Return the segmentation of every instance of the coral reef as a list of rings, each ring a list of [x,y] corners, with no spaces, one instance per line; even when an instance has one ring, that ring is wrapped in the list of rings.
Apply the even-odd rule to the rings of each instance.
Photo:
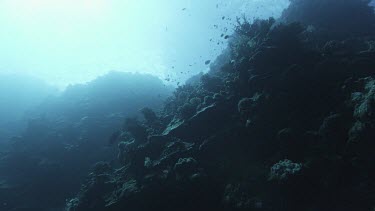
[[[374,23],[373,8],[368,6],[372,0],[348,0],[338,1],[316,0],[312,1],[300,0],[291,0],[291,6],[283,12],[282,20],[290,23],[297,21],[307,25],[311,25],[319,30],[328,31],[333,36],[344,38],[349,38],[353,36],[370,36],[375,32]],[[340,17],[341,21],[336,21],[336,17]]]
[[[291,177],[297,174],[301,171],[302,167],[302,164],[294,163],[291,161],[286,159],[286,160],[279,161],[279,162],[275,164],[271,167],[270,176],[270,180],[275,180],[282,181],[287,180]]]
[[[155,93],[155,86],[165,93],[169,93],[159,80],[143,78],[149,86],[142,86],[138,91],[139,95],[122,86],[121,77],[116,72],[98,79],[95,83],[80,87],[70,87],[61,98],[40,107],[47,113],[29,122],[28,130],[21,136],[12,138],[13,148],[1,154],[0,167],[10,169],[0,181],[0,205],[7,201],[6,208],[22,208],[12,197],[21,192],[30,200],[21,203],[34,206],[34,210],[47,210],[66,203],[67,211],[153,211],[192,210],[241,211],[245,210],[288,211],[312,210],[327,211],[367,211],[375,209],[375,75],[375,13],[368,0],[293,0],[280,19],[252,20],[238,18],[233,35],[224,36],[229,43],[227,48],[215,61],[206,60],[211,69],[208,73],[196,75],[184,85],[178,87],[161,107],[161,98],[148,93]],[[138,87],[139,79],[136,75],[125,87]],[[142,114],[141,118],[122,114],[121,110],[131,114]],[[37,197],[46,200],[35,205]],[[87,167],[96,162],[91,169]]]
[[[156,115],[161,127],[157,129],[148,124],[148,120],[137,123],[144,126],[145,142],[120,143],[119,148],[123,167],[109,173],[102,183],[96,184],[95,175],[91,174],[79,193],[67,206],[68,210],[263,210],[271,211],[314,210],[330,211],[335,210],[372,210],[375,206],[374,143],[374,82],[375,52],[373,46],[375,35],[372,27],[375,23],[375,16],[367,1],[351,0],[339,1],[325,1],[293,0],[281,19],[256,20],[252,23],[245,19],[239,19],[235,32],[229,39],[228,49],[211,66],[210,72],[177,89],[167,101],[162,112]],[[357,12],[361,15],[349,21]],[[106,191],[92,191],[102,188]]]
[[[60,209],[65,206],[66,199],[78,191],[81,183],[85,181],[85,177],[94,163],[102,160],[111,163],[111,167],[120,165],[117,161],[117,143],[128,143],[133,141],[132,134],[140,143],[148,137],[143,136],[145,131],[144,127],[139,126],[136,120],[130,121],[125,126],[129,133],[120,133],[118,129],[127,117],[131,119],[138,115],[138,110],[143,107],[147,107],[158,110],[167,96],[171,94],[171,88],[164,86],[161,80],[153,76],[127,73],[112,72],[84,85],[78,85],[70,87],[59,96],[52,98],[40,105],[29,114],[29,120],[25,131],[12,139],[6,151],[2,147],[0,157],[0,181],[4,180],[4,188],[0,185],[0,210],[45,210]],[[107,164],[99,163],[93,169],[93,175],[102,175],[110,169]],[[144,109],[145,116],[149,123],[154,125],[151,109]],[[140,87],[133,81],[143,82],[148,85]],[[137,89],[136,94],[131,90]],[[2,207],[4,203],[8,205]]]

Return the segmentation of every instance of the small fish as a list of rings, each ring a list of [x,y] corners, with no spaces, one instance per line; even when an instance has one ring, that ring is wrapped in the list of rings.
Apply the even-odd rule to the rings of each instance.
[[[182,11],[185,11],[186,9],[187,8],[182,8]]]
[[[205,63],[205,65],[207,65],[211,63],[211,60],[206,60]]]
[[[231,36],[227,35],[223,38],[226,39],[227,39]]]
[[[223,16],[222,19],[223,21],[225,18],[225,16]]]

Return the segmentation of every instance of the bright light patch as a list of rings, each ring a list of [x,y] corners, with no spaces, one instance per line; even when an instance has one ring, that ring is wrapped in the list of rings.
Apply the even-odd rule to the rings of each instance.
[[[5,5],[4,12],[8,14],[8,17],[12,17],[13,21],[27,23],[35,25],[36,24],[44,24],[49,22],[53,22],[54,24],[73,23],[79,21],[90,19],[94,21],[103,17],[107,14],[109,7],[108,2],[104,0],[6,0],[1,4]]]
[[[213,61],[225,46],[225,40],[219,35],[225,32],[229,34],[235,18],[241,11],[248,12],[250,16],[268,17],[273,14],[273,4],[289,0],[247,0],[245,5],[244,0],[233,0],[229,1],[219,0],[73,0],[0,0],[0,44],[0,74],[4,72],[27,74],[41,78],[52,84],[64,87],[70,83],[80,83],[90,80],[111,70],[150,73],[163,78],[173,78],[171,82],[176,83],[184,80],[194,74],[207,70],[208,66],[203,63],[209,59]],[[259,8],[263,5],[266,9]],[[277,14],[282,9],[277,9]],[[223,30],[228,27],[229,31]]]
[[[41,13],[50,12],[59,13],[63,12],[68,14],[71,13],[75,13],[79,12],[81,14],[85,13],[88,14],[96,14],[101,12],[106,7],[107,1],[103,0],[5,0],[8,7],[14,9],[18,10],[21,14],[32,15],[38,15]]]

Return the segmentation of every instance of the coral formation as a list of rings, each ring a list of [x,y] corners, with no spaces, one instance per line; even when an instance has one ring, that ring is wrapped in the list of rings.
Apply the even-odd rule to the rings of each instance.
[[[280,161],[272,166],[271,168],[270,175],[270,180],[276,180],[281,181],[288,180],[290,176],[291,177],[297,174],[301,171],[302,167],[302,164],[297,163],[293,163],[292,161],[286,159],[281,161]]]
[[[294,0],[280,19],[256,20],[251,22],[246,19],[239,19],[233,35],[228,37],[229,46],[217,60],[212,62],[208,73],[194,77],[194,81],[178,88],[167,101],[162,112],[158,114],[162,130],[147,129],[144,142],[132,142],[130,151],[127,144],[120,144],[120,154],[128,157],[122,168],[112,173],[110,181],[116,183],[110,194],[103,192],[101,196],[105,203],[96,206],[97,198],[87,199],[89,190],[82,189],[77,198],[81,204],[67,206],[73,210],[97,209],[105,210],[198,210],[370,210],[375,206],[374,168],[372,164],[375,159],[373,152],[374,146],[374,82],[375,52],[373,47],[375,16],[367,1],[348,0],[344,1],[322,1]],[[112,195],[126,191],[113,200]],[[343,18],[342,12],[348,13]],[[359,13],[354,19],[352,15]],[[86,196],[85,201],[79,199]]]
[[[123,210],[138,211],[207,210],[228,211],[255,210],[278,211],[321,210],[367,211],[375,208],[375,153],[375,118],[375,68],[375,15],[368,1],[356,0],[331,1],[325,0],[293,0],[280,19],[253,20],[239,19],[233,35],[228,36],[229,47],[214,61],[210,61],[210,72],[196,76],[186,84],[177,88],[159,112],[147,108],[141,109],[144,119],[126,118],[122,127],[118,126],[111,142],[117,143],[118,166],[103,162],[97,163],[89,173],[79,192],[67,202],[66,209],[70,211],[118,211]],[[32,123],[34,136],[38,137],[51,125],[43,121]],[[56,163],[37,159],[27,161],[52,166]],[[86,124],[89,117],[79,117],[79,124]],[[80,104],[89,106],[83,99]],[[26,146],[17,141],[21,148]]]
[[[127,73],[111,72],[85,85],[76,85],[70,87],[59,96],[54,97],[45,102],[31,112],[31,117],[24,132],[11,140],[11,145],[4,152],[1,148],[0,161],[1,180],[4,179],[13,188],[7,189],[0,188],[0,205],[0,210],[16,210],[23,209],[45,211],[63,207],[67,198],[79,191],[80,184],[84,181],[92,164],[102,160],[108,162],[112,160],[111,164],[99,162],[92,170],[94,175],[101,177],[105,174],[109,174],[110,169],[117,164],[116,157],[118,151],[116,145],[120,142],[119,146],[131,150],[130,144],[134,141],[142,142],[145,138],[143,132],[144,127],[128,125],[126,133],[118,130],[126,117],[130,118],[137,115],[139,109],[146,106],[155,109],[159,109],[165,99],[171,92],[171,88],[165,87],[161,80],[153,76]],[[139,87],[134,81],[144,81],[148,86]],[[149,121],[154,120],[151,111],[147,110],[146,114]],[[120,160],[126,160],[123,154],[119,153]],[[138,88],[136,95],[130,90]],[[6,208],[1,207],[3,203],[7,204]],[[126,142],[129,146],[122,146]],[[143,100],[138,99],[145,96]]]

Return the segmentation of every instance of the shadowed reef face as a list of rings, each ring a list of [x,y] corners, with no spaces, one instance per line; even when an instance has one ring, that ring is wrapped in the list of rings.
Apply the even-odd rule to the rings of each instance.
[[[375,156],[373,152],[375,148],[375,30],[375,15],[369,1],[353,0],[332,1],[326,0],[293,0],[280,18],[254,19],[238,18],[232,34],[227,37],[228,45],[219,57],[207,62],[210,71],[195,76],[172,91],[153,76],[113,72],[88,84],[69,87],[63,94],[40,105],[24,133],[12,139],[12,148],[1,154],[0,168],[7,169],[4,179],[0,179],[0,199],[6,209],[29,207],[35,210],[64,209],[68,211],[175,211],[207,210],[226,211],[313,211],[371,211],[375,209]],[[25,197],[16,197],[21,190]],[[45,198],[42,203],[36,198]]]
[[[18,125],[24,125],[19,130],[14,132],[11,139],[3,142],[0,151],[0,167],[1,171],[0,178],[0,210],[49,210],[54,209],[61,210],[65,203],[66,198],[77,192],[92,164],[102,160],[108,161],[116,160],[117,149],[109,144],[109,139],[120,128],[125,117],[133,117],[138,116],[139,110],[145,106],[159,110],[164,100],[172,93],[172,87],[165,86],[162,81],[156,77],[149,75],[116,72],[112,72],[87,84],[70,86],[63,92],[48,98],[29,108],[28,113],[22,113],[19,108],[13,107],[23,119],[13,119],[15,126],[8,124],[2,129],[13,128]],[[31,89],[23,91],[20,87],[26,88],[25,84],[15,87],[13,92],[10,85],[4,92],[17,98],[6,103],[13,103],[17,100],[29,99],[36,96]],[[24,96],[16,93],[16,91],[31,94]],[[22,82],[18,76],[18,81]]]
[[[123,127],[124,136],[120,139],[118,157],[123,168],[115,169],[102,162],[96,166],[103,171],[94,171],[77,196],[68,202],[67,210],[122,210],[265,210],[269,211],[318,210],[328,211],[337,210],[371,210],[375,208],[375,187],[373,162],[375,158],[370,149],[374,148],[374,118],[372,112],[374,105],[374,37],[375,14],[367,1],[352,0],[340,1],[327,1],[293,0],[279,21],[274,19],[249,21],[245,19],[239,19],[234,33],[230,38],[227,50],[212,63],[209,73],[191,79],[188,84],[177,88],[174,94],[166,103],[162,112],[158,113],[153,121],[156,125],[141,121],[131,123],[132,127]],[[145,135],[139,136],[141,130]]]
[[[314,1],[296,0],[291,0],[291,6],[284,11],[281,19],[288,23],[298,21],[308,26],[310,25],[319,29],[320,30],[330,30],[330,34],[344,38],[360,36],[369,36],[374,34],[375,27],[374,23],[375,21],[373,13],[374,13],[374,9],[368,6],[371,2],[371,0],[352,0],[334,1],[318,0]]]

